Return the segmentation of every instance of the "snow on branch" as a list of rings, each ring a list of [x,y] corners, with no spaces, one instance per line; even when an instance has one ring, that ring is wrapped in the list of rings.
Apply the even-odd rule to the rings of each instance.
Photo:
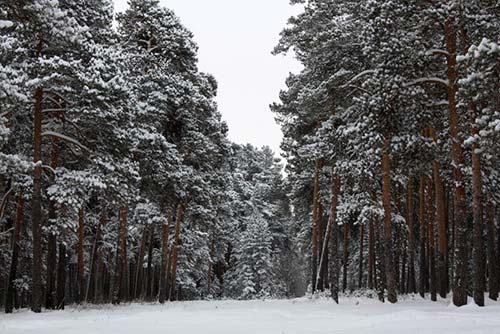
[[[341,87],[344,88],[349,87],[350,84],[355,81],[361,77],[366,75],[375,73],[375,70],[366,70],[358,74],[351,79],[344,85]]]
[[[43,133],[42,132],[42,136],[47,136],[56,137],[62,140],[73,144],[90,153],[92,151],[78,141],[74,139],[59,133],[51,131],[47,131]]]
[[[438,49],[431,49],[426,52],[427,55],[442,55],[446,57],[450,57],[450,55],[446,50]]]
[[[425,83],[432,83],[441,84],[447,87],[449,86],[449,81],[447,80],[435,77],[429,77],[427,78],[420,78],[405,84],[404,87],[409,87]]]

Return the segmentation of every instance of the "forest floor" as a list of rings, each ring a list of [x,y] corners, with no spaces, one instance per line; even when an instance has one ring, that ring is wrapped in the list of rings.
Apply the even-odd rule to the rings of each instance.
[[[64,311],[47,312],[40,314],[34,314],[26,310],[9,315],[0,314],[0,334],[30,333],[37,334],[160,334],[282,334],[359,333],[438,334],[478,334],[482,333],[491,334],[500,333],[500,304],[488,301],[486,307],[480,308],[472,304],[458,309],[445,300],[434,303],[415,297],[409,297],[395,305],[383,304],[375,300],[364,298],[342,298],[340,306],[327,299],[310,299],[304,298],[291,300],[183,302],[169,303],[162,306],[157,304],[137,304],[108,307],[68,308]]]

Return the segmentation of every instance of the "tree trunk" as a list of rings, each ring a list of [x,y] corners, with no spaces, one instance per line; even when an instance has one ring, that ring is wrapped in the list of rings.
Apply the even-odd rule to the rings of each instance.
[[[143,233],[136,264],[134,291],[133,298],[137,299],[141,297],[143,288],[143,264],[145,252],[146,244],[148,236],[149,226],[144,226]]]
[[[85,284],[84,261],[84,211],[83,207],[79,209],[78,218],[78,244],[77,248],[78,264],[78,301],[81,302],[84,300],[85,290]]]
[[[349,224],[345,222],[343,225],[343,270],[342,291],[344,294],[347,288],[347,277],[348,265],[349,255],[348,251],[349,245]]]
[[[56,274],[57,252],[57,228],[55,220],[57,219],[56,209],[54,201],[49,200],[49,211],[48,215],[49,221],[47,261],[46,291],[45,301],[46,309],[52,309],[57,308],[56,295]],[[51,146],[51,169],[56,170],[58,163],[58,139],[53,136]],[[51,174],[50,179],[51,185],[55,180],[55,175]]]
[[[96,278],[98,269],[97,261],[98,259],[98,248],[99,242],[101,238],[102,229],[105,223],[105,219],[104,215],[101,215],[97,228],[93,246],[91,257],[90,269],[90,273],[86,290],[85,297],[85,301],[88,302],[91,300],[94,301],[95,299],[95,287],[97,280]]]
[[[126,258],[127,236],[128,207],[124,206],[120,209],[119,216],[118,245],[117,250],[116,268],[115,270],[113,292],[113,303],[118,304],[122,301],[124,293],[125,277],[124,273],[126,269]]]
[[[408,249],[409,253],[408,272],[408,292],[412,293],[416,293],[415,264],[415,253],[416,247],[415,238],[414,215],[414,181],[412,176],[410,175],[408,183],[407,208],[407,212],[408,236]]]
[[[495,242],[495,235],[496,231],[495,222],[495,209],[494,205],[490,201],[488,211],[488,216],[487,231],[488,235],[487,240],[488,262],[488,284],[489,298],[496,301],[498,298],[499,293],[498,278],[499,273],[498,272],[497,262],[500,260],[496,257]]]
[[[341,181],[339,176],[332,173],[332,194],[330,214],[328,225],[331,232],[329,233],[331,241],[331,257],[330,280],[330,285],[331,295],[334,301],[338,304],[339,302],[339,273],[340,269],[339,260],[339,245],[338,236],[339,232],[337,218],[338,197],[339,197],[341,186]]]
[[[17,276],[17,269],[19,260],[20,242],[21,238],[22,228],[24,217],[24,209],[25,203],[24,194],[21,192],[18,197],[17,211],[16,216],[16,222],[13,241],[13,247],[10,270],[8,278],[6,295],[5,304],[5,313],[13,313],[14,299],[16,292],[16,290],[14,286],[14,282]]]
[[[420,252],[419,275],[419,292],[422,298],[425,298],[426,287],[428,286],[428,272],[426,262],[426,233],[426,219],[427,217],[425,196],[426,180],[425,176],[420,176],[419,195],[419,213],[420,235]]]
[[[390,144],[387,138],[384,143],[382,158],[383,189],[384,224],[385,240],[385,266],[387,285],[387,290],[388,294],[387,298],[390,303],[397,303],[396,282],[394,270],[393,250],[392,243],[392,234],[391,227],[392,223],[391,210],[391,191],[390,184],[391,180],[390,171],[391,168],[390,163],[389,148]]]
[[[152,262],[154,243],[154,237],[155,229],[153,223],[150,227],[149,237],[148,250],[147,272],[146,296],[146,300],[150,301],[153,299],[152,292],[153,286],[152,286],[154,274],[153,271]]]
[[[369,224],[369,235],[368,242],[369,246],[368,265],[368,287],[369,289],[373,289],[376,287],[374,286],[375,280],[375,246],[374,225],[372,219]]]
[[[444,187],[440,172],[441,167],[439,162],[436,159],[433,163],[433,172],[435,192],[436,216],[438,231],[438,263],[439,293],[442,298],[446,298],[447,292],[447,270],[446,259],[448,255],[448,246],[446,222],[446,213],[444,191]],[[430,125],[430,136],[435,144],[437,144],[435,128]]]
[[[32,277],[32,303],[31,308],[33,312],[40,313],[42,305],[42,257],[41,234],[41,226],[43,217],[41,204],[42,198],[42,167],[41,163],[42,159],[42,111],[43,87],[38,87],[35,94],[34,127],[34,161],[35,165],[33,183],[32,206],[32,230],[33,242]],[[38,37],[37,56],[39,59],[42,55],[43,40],[41,34]]]
[[[163,304],[165,302],[167,295],[168,268],[169,248],[169,241],[170,227],[172,219],[172,212],[169,211],[168,214],[167,221],[162,227],[162,252],[161,267],[159,293],[159,302]]]
[[[359,235],[360,241],[360,250],[359,261],[358,282],[358,288],[362,290],[363,284],[363,269],[364,249],[364,226],[365,225],[361,224],[360,229],[360,237]]]
[[[66,252],[66,246],[64,242],[60,242],[59,245],[58,268],[57,271],[57,292],[56,296],[57,298],[56,309],[63,310],[65,306],[65,299],[66,277],[66,267],[67,263]]]
[[[215,252],[214,246],[215,248],[215,242],[213,237],[212,236],[210,243],[210,253],[209,266],[207,274],[207,295],[210,296],[211,294],[212,276],[213,268],[214,250]]]
[[[474,274],[474,301],[479,306],[484,306],[485,280],[485,260],[484,237],[483,211],[482,190],[481,160],[478,153],[479,145],[476,141],[472,146],[472,169],[473,173],[472,180],[473,186],[472,190],[473,196],[473,223],[474,227],[473,232],[474,237],[473,250]],[[472,117],[471,121],[472,125],[472,136],[479,136],[478,130],[475,124],[475,106],[471,105],[471,109]]]
[[[175,300],[176,285],[177,271],[178,258],[178,254],[180,250],[180,234],[181,224],[183,219],[184,209],[184,204],[179,202],[176,218],[175,241],[175,245],[173,250],[172,269],[172,275],[170,289],[169,298],[171,301]]]
[[[453,303],[457,306],[462,306],[467,304],[468,265],[469,265],[468,254],[467,212],[466,193],[463,174],[461,168],[464,163],[464,157],[462,148],[463,140],[460,135],[460,127],[459,116],[456,102],[457,82],[457,64],[456,60],[457,50],[457,32],[455,26],[455,19],[451,17],[446,20],[444,29],[445,33],[446,48],[449,55],[447,58],[448,98],[448,102],[450,114],[450,127],[452,146],[453,176],[454,180],[455,232],[455,273],[453,291]]]
[[[427,182],[427,204],[428,220],[427,218],[428,226],[428,252],[429,262],[430,283],[431,301],[437,301],[437,290],[436,277],[435,254],[435,241],[434,224],[434,220],[432,216],[433,209],[432,192],[432,187],[431,182]]]
[[[316,290],[316,285],[318,265],[318,257],[319,235],[319,224],[318,220],[319,212],[319,180],[321,171],[323,166],[323,162],[318,159],[315,164],[314,186],[313,193],[313,214],[312,237],[312,281],[311,279],[312,293],[314,294]]]

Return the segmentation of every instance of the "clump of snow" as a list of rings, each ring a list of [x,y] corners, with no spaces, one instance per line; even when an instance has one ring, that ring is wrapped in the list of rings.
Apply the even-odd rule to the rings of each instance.
[[[0,20],[0,29],[10,28],[15,24],[11,21],[5,20]]]

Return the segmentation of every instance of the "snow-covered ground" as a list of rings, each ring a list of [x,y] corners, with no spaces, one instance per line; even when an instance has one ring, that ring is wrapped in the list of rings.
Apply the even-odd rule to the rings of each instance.
[[[463,333],[472,334],[489,334],[500,333],[500,303],[488,302],[487,307],[481,308],[471,305],[459,309],[444,301],[433,303],[415,297],[401,302],[395,305],[384,304],[365,298],[343,298],[339,306],[326,299],[304,299],[273,301],[226,301],[169,303],[163,306],[146,304],[84,309],[69,309],[63,311],[34,314],[28,311],[23,311],[10,315],[0,314],[0,334],[30,333],[37,334],[157,334],[282,334],[294,333],[306,334],[335,333],[362,334],[366,333],[431,334]]]

